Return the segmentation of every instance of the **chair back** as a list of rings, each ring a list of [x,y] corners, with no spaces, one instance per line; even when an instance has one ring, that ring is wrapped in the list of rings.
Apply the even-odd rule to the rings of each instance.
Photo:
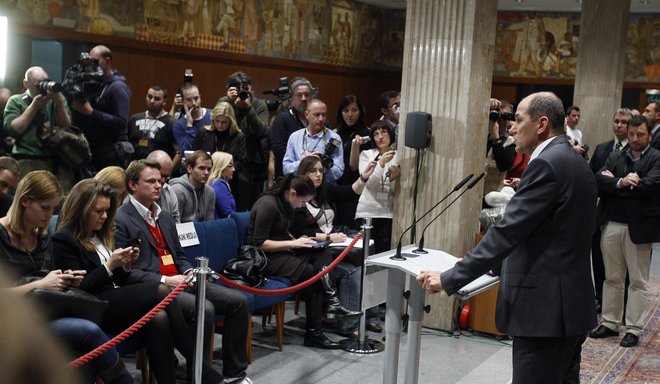
[[[191,264],[196,265],[195,258],[201,256],[209,258],[209,267],[217,272],[221,272],[227,261],[235,257],[239,246],[235,220],[228,218],[224,218],[202,222],[195,222],[194,224],[200,244],[183,248]]]
[[[246,245],[247,243],[247,237],[250,221],[250,211],[244,212],[235,212],[230,214],[229,217],[233,219],[236,223],[236,226],[238,237],[239,246]]]

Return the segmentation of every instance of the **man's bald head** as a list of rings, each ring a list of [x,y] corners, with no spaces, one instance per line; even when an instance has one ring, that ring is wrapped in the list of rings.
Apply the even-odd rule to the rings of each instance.
[[[155,161],[160,165],[161,179],[161,184],[165,184],[169,179],[171,175],[172,171],[174,165],[169,155],[165,152],[161,150],[155,150],[150,153],[145,160]]]

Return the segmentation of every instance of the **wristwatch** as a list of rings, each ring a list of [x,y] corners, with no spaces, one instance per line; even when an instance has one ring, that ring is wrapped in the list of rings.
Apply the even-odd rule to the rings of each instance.
[[[366,183],[368,181],[368,177],[364,177],[361,173],[359,177],[360,179],[360,180]]]

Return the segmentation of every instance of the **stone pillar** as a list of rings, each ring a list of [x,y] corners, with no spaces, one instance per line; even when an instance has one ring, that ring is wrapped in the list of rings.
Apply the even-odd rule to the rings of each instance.
[[[578,59],[575,79],[574,104],[581,108],[581,121],[578,127],[582,130],[584,143],[588,144],[592,152],[597,144],[612,138],[612,118],[614,113],[621,105],[625,60],[627,30],[629,21],[630,0],[605,1],[597,0],[583,0],[580,26]]]
[[[401,97],[402,103],[398,150],[402,174],[398,187],[394,213],[392,246],[394,247],[402,231],[413,222],[413,209],[416,157],[416,150],[405,147],[406,113],[413,111],[423,111],[432,114],[433,130],[430,147],[424,151],[417,196],[416,217],[420,216],[437,202],[468,174],[483,172],[486,148],[488,103],[491,91],[497,8],[497,2],[488,0],[409,0],[407,5]],[[482,188],[481,183],[458,201],[428,229],[425,238],[425,247],[442,250],[460,257],[474,245],[475,235],[479,228],[479,214]],[[449,330],[451,326],[453,300],[448,300],[445,294],[426,297],[432,308],[431,313],[426,315],[424,325]],[[432,214],[420,223],[418,232],[436,215]],[[411,244],[410,238],[407,234],[402,244]],[[433,211],[437,214],[446,204]]]

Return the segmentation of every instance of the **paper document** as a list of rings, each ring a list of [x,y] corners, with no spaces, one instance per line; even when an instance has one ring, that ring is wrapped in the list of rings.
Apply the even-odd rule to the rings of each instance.
[[[332,243],[328,246],[333,247],[347,247],[353,240],[353,238],[348,238],[343,242]],[[363,239],[361,238],[355,243],[354,248],[362,249],[363,247]],[[369,244],[370,246],[374,244],[374,240],[370,238]]]

